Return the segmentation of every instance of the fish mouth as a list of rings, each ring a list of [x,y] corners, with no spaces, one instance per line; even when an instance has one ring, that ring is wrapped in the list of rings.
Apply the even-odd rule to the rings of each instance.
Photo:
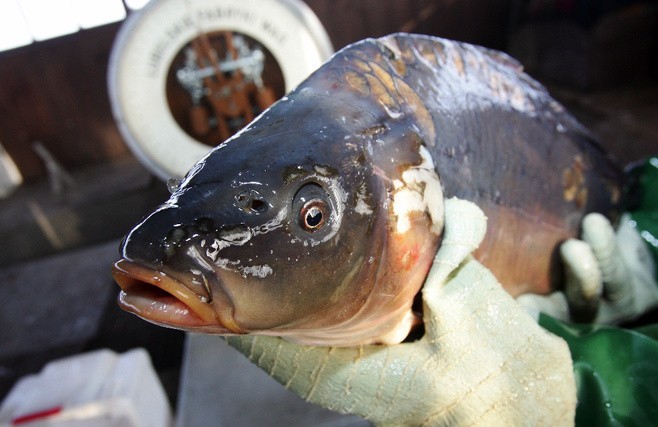
[[[228,328],[219,318],[213,306],[206,296],[197,294],[171,275],[153,268],[127,260],[121,259],[113,265],[112,276],[121,289],[118,300],[118,304],[122,309],[137,315],[150,322],[163,326],[186,330],[222,334],[229,334],[240,333],[239,328]]]

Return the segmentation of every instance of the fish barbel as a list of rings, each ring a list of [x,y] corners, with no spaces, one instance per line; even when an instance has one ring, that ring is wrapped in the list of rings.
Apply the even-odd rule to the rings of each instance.
[[[556,261],[556,247],[567,238],[576,236],[582,217],[593,210],[613,218],[618,214],[623,175],[582,126],[508,55],[472,45],[426,36],[397,34],[378,39],[368,39],[342,49],[294,90],[195,165],[168,200],[127,234],[112,275],[121,287],[120,306],[154,323],[193,331],[221,334],[257,334],[281,336],[302,344],[343,346],[374,343],[397,343],[406,337],[418,317],[410,310],[441,242],[444,198],[457,197],[476,203],[488,217],[488,234],[475,255],[514,296],[525,292],[548,293],[560,274]]]

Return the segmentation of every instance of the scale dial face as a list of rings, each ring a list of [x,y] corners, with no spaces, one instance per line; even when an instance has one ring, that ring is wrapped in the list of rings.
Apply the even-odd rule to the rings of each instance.
[[[211,149],[239,130],[271,104],[293,88],[324,62],[333,52],[328,36],[311,10],[300,0],[152,0],[145,8],[129,17],[120,30],[112,50],[108,75],[108,84],[113,113],[121,132],[129,147],[149,170],[163,180],[173,177],[180,178]]]

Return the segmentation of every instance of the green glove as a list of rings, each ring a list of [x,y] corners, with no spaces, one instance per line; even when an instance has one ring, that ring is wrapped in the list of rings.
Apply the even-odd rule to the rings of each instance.
[[[289,389],[310,401],[336,411],[360,415],[378,425],[438,426],[443,425],[572,425],[575,417],[576,391],[570,354],[566,342],[542,329],[503,289],[492,274],[469,254],[480,244],[486,229],[486,219],[480,209],[472,203],[456,199],[446,200],[444,239],[422,291],[425,334],[419,341],[389,346],[369,346],[351,348],[305,347],[274,337],[251,336],[229,337],[228,342]]]

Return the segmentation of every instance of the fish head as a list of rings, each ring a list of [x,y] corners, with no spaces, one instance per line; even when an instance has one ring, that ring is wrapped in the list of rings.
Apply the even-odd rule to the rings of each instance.
[[[123,240],[120,259],[114,266],[113,276],[121,287],[120,306],[156,324],[193,331],[220,334],[263,334],[284,336],[301,343],[343,345],[378,341],[409,313],[412,299],[422,284],[438,244],[442,222],[441,187],[417,126],[408,121],[414,117],[394,114],[371,97],[357,92],[339,64],[321,68],[288,96],[279,101],[237,135],[220,145],[194,166],[168,200],[134,228]],[[433,194],[435,206],[428,206],[427,196]]]

